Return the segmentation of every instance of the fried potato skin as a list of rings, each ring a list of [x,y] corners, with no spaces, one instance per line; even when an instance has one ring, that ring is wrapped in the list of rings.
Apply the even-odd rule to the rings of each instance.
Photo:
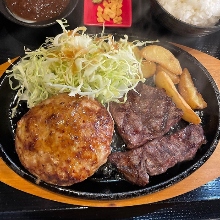
[[[189,106],[193,109],[203,109],[207,107],[207,104],[200,93],[198,91],[194,84],[190,73],[186,67],[185,69],[184,67],[183,72],[180,77],[180,81],[178,85],[178,88],[179,92],[181,95],[185,100]]]
[[[133,52],[137,60],[141,60],[141,70],[144,78],[148,78],[152,76],[156,73],[156,64],[155,62],[149,61],[145,59],[143,59],[141,52],[141,50],[136,46],[134,47],[133,48]]]
[[[144,78],[148,78],[152,76],[156,73],[156,67],[157,69],[156,63],[146,60],[142,60],[141,67],[141,68],[143,75]]]
[[[183,114],[182,118],[186,121],[190,123],[197,124],[201,123],[201,119],[200,118],[192,109],[186,102],[179,93],[174,84],[170,78],[168,74],[165,74],[167,73],[163,71],[159,71],[155,76],[155,83],[157,87],[165,89],[166,92],[168,96],[170,96],[178,108],[182,109],[183,113]]]
[[[182,71],[179,61],[169,50],[161,46],[157,45],[148,45],[141,50],[142,55],[145,59],[159,64],[167,69],[173,73],[177,75],[181,75]]]
[[[140,50],[138,46],[134,46],[136,47],[133,47],[133,52],[137,60],[141,60],[142,58],[141,50]],[[131,44],[132,46],[132,43]]]
[[[163,71],[167,73],[173,82],[174,84],[178,84],[180,80],[180,79],[179,75],[177,75],[175,74],[163,67],[159,64],[157,64],[156,71],[156,72]]]

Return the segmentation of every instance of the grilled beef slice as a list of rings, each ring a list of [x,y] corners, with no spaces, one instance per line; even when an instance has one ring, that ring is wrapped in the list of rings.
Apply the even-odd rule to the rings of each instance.
[[[127,180],[135,184],[142,186],[146,185],[149,181],[149,176],[157,175],[166,172],[168,168],[172,167],[179,162],[180,162],[192,159],[195,155],[199,147],[206,142],[205,137],[203,133],[203,129],[201,125],[195,125],[191,124],[184,128],[185,129],[180,130],[173,134],[161,137],[153,140],[138,148],[133,149],[125,152],[116,152],[112,153],[109,157],[109,161],[116,166],[118,170],[122,173]]]
[[[114,102],[110,103],[109,109],[111,113],[117,127],[118,132],[125,142],[130,149],[138,147],[144,144],[148,141],[161,136],[168,132],[172,126],[174,126],[181,118],[183,113],[182,110],[178,109],[170,97],[168,97],[163,89],[153,87],[146,85],[140,82],[135,89],[136,91],[132,90],[128,92],[127,99],[126,103],[116,103]]]

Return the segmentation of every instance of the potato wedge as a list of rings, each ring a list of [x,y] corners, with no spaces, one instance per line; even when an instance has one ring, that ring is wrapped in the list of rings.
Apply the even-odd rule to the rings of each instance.
[[[165,48],[161,46],[155,45],[150,45],[145,47],[140,51],[142,52],[142,56],[147,60],[158,63],[159,64],[167,69],[173,73],[177,75],[181,75],[182,71],[179,61],[170,51]]]
[[[180,80],[180,79],[179,75],[177,75],[171,72],[165,68],[163,67],[159,64],[157,64],[157,68],[156,72],[161,71],[163,71],[167,73],[173,82],[174,84],[178,84]]]
[[[138,46],[134,46],[136,47],[133,47],[133,52],[137,60],[141,60],[142,58],[141,50],[140,50]],[[131,42],[131,44],[132,44],[132,43]]]
[[[144,78],[148,78],[152,76],[156,73],[156,63],[150,61],[144,60],[142,60],[141,67],[141,68],[143,75]]]
[[[156,63],[149,61],[146,60],[142,58],[141,49],[140,51],[139,47],[135,46],[134,48],[133,46],[133,52],[137,60],[142,60],[141,63],[141,68],[143,75],[144,78],[148,78],[154,75],[156,71]]]
[[[178,88],[179,92],[181,95],[192,109],[203,109],[207,107],[207,104],[200,93],[197,90],[197,89],[194,84],[191,76],[187,68],[184,68],[183,71],[182,75],[180,77],[180,81],[178,85]]]
[[[191,108],[182,97],[177,90],[174,84],[167,73],[163,71],[159,71],[155,76],[155,82],[156,86],[160,88],[164,88],[168,96],[170,96],[178,108],[182,109],[183,113],[183,114],[182,118],[186,121],[190,123],[197,124],[201,123],[201,119],[200,118]]]

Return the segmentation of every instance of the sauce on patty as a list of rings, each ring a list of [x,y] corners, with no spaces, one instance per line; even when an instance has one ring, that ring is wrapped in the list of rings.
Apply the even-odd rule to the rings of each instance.
[[[6,5],[8,9],[9,9],[11,13],[24,20],[27,20],[35,22],[48,20],[52,18],[56,17],[61,14],[68,5],[68,4],[70,0],[5,0]]]

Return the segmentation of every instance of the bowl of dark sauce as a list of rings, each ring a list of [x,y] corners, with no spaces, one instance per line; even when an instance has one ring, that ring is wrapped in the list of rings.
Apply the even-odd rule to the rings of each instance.
[[[19,24],[23,26],[39,28],[37,27],[45,27],[50,26],[57,23],[56,20],[59,20],[65,18],[72,13],[76,6],[79,0],[0,0],[0,10],[5,17],[15,23]]]

